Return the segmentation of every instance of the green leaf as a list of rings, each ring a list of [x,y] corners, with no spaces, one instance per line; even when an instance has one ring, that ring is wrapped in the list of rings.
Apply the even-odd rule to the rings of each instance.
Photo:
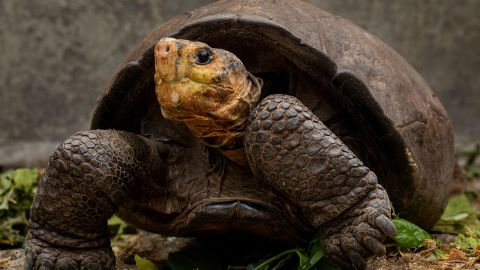
[[[268,270],[283,269],[282,267],[292,256],[297,255],[298,259],[297,269],[300,270],[321,269],[325,269],[329,270],[338,269],[336,265],[326,258],[323,250],[321,246],[319,241],[319,237],[316,235],[310,243],[309,248],[306,250],[301,248],[297,248],[284,251],[272,257],[271,257],[256,265],[252,270]],[[250,264],[247,268],[251,266],[254,266]]]
[[[8,171],[0,174],[0,244],[11,246],[18,246],[22,244],[25,238],[28,222],[28,218],[29,210],[35,194],[39,175],[39,169],[18,169],[16,170]]]
[[[445,221],[454,220],[460,220],[468,216],[468,214],[472,212],[474,210],[471,205],[471,203],[467,196],[464,193],[450,198],[444,212],[441,217],[442,220],[447,220]]]
[[[295,252],[299,258],[299,265],[298,269],[306,269],[306,267],[309,267],[309,261],[310,261],[308,257],[303,253],[303,250],[297,249],[295,249]]]
[[[422,244],[424,240],[431,239],[431,236],[425,231],[419,227],[412,223],[404,219],[393,219],[392,221],[396,227],[397,233],[394,239],[399,245],[404,247],[411,248],[417,248]]]
[[[463,234],[460,234],[456,236],[455,241],[454,241],[457,246],[462,249],[475,249],[480,246],[480,239],[476,238],[472,236],[467,236]]]
[[[291,249],[282,252],[260,263],[256,266],[255,266],[254,270],[265,270],[269,269],[270,264],[286,256],[288,256],[293,253],[299,254],[297,252],[298,249]]]
[[[439,232],[455,234],[466,234],[466,227],[475,230],[480,230],[480,222],[477,216],[478,211],[473,207],[469,198],[465,193],[458,195],[450,198],[443,214],[440,219],[437,223],[432,230]]]
[[[458,156],[465,158],[466,158],[466,163],[465,161],[464,169],[466,173],[476,177],[480,177],[480,167],[476,161],[480,156],[480,144],[476,144],[474,148],[472,149],[459,149],[456,151]]]
[[[11,177],[14,179],[16,187],[25,190],[31,190],[37,182],[39,174],[39,170],[37,169],[29,169],[23,168],[25,169],[18,169],[11,172]]]
[[[158,266],[149,260],[141,257],[137,255],[136,254],[134,258],[138,270],[159,270]]]
[[[266,266],[265,270],[277,270],[284,269],[285,264],[289,262],[293,256],[293,253],[289,254],[283,258],[279,259],[273,266],[269,265]]]
[[[448,253],[445,252],[437,248],[433,252],[434,255],[437,260],[444,260],[448,258]]]
[[[12,217],[7,218],[0,223],[0,244],[12,246],[17,245],[21,243],[25,240],[25,236],[27,225],[27,220],[24,213],[23,214]],[[18,227],[23,227],[23,230],[19,230]]]
[[[117,216],[115,215],[108,220],[108,228],[110,232],[111,236],[113,236],[112,242],[118,239],[124,232],[125,229],[128,225],[122,220]]]
[[[309,267],[305,269],[310,269],[316,265],[324,256],[325,255],[323,250],[320,245],[319,241],[318,240],[314,242],[313,242],[311,246],[310,252],[310,256]]]
[[[10,189],[7,193],[3,194],[1,201],[0,208],[0,210],[9,210],[9,206],[10,202],[14,202],[15,201],[13,197],[14,197],[14,189]]]

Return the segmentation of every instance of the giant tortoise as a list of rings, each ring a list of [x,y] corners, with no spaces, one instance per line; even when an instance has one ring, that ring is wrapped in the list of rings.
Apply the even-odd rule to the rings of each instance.
[[[446,112],[435,95],[418,73],[398,54],[375,37],[347,21],[300,1],[220,1],[169,20],[144,39],[117,70],[99,97],[89,131],[80,132],[65,140],[52,155],[32,206],[25,269],[112,269],[115,265],[106,226],[107,219],[114,213],[141,229],[168,235],[187,236],[229,234],[248,234],[288,243],[303,243],[317,233],[327,254],[344,268],[362,268],[367,256],[384,254],[385,249],[381,243],[386,235],[395,235],[395,229],[390,219],[392,205],[395,213],[426,228],[432,227],[442,213],[454,164],[452,131]]]

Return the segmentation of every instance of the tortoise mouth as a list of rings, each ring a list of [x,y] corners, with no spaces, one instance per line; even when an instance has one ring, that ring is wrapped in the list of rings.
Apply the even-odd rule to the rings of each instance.
[[[210,224],[216,223],[224,225],[229,223],[242,224],[279,219],[282,215],[281,211],[275,206],[259,201],[245,198],[225,199],[224,198],[218,199],[215,198],[202,201],[198,203],[189,210],[184,212],[184,222],[183,222],[177,226],[182,227],[188,225],[190,228],[192,223],[196,223],[198,222]]]
[[[282,211],[275,206],[259,201],[241,198],[243,199],[214,199],[201,202],[195,206],[190,211],[183,213],[184,217],[179,217],[183,222],[176,224],[175,230],[187,236],[193,235],[197,236],[206,235],[212,235],[237,233],[241,234],[256,235],[281,241],[290,242],[303,242],[305,238],[306,234],[309,230],[302,224],[301,219],[292,213],[288,214],[286,210]]]
[[[192,212],[196,214],[207,216],[210,218],[218,217],[239,220],[251,218],[257,220],[267,220],[274,213],[279,212],[279,210],[272,206],[260,202],[248,200],[228,200],[224,201],[217,201],[207,202],[203,203],[195,208]]]

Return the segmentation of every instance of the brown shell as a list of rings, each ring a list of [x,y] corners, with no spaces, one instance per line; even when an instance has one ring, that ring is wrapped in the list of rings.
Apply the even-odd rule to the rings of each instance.
[[[397,53],[377,38],[346,20],[330,14],[307,3],[293,0],[278,1],[248,0],[236,1],[220,1],[174,18],[164,23],[140,43],[108,82],[99,98],[91,124],[92,129],[102,129],[111,128],[142,132],[142,127],[153,121],[145,121],[152,113],[148,107],[154,106],[153,67],[153,46],[160,38],[168,36],[205,42],[214,47],[224,48],[237,54],[251,72],[261,71],[269,62],[287,61],[289,68],[298,70],[305,78],[312,79],[322,91],[289,93],[296,96],[308,106],[324,121],[323,111],[310,100],[319,100],[327,96],[339,105],[345,114],[351,134],[358,134],[365,153],[356,153],[370,160],[364,161],[376,171],[382,184],[386,187],[397,213],[425,227],[431,227],[439,218],[443,210],[453,173],[454,161],[452,128],[447,115],[439,100],[419,74]],[[157,137],[164,140],[187,141],[176,125],[162,120]],[[254,61],[247,59],[255,50],[265,52],[272,51],[276,57]]]

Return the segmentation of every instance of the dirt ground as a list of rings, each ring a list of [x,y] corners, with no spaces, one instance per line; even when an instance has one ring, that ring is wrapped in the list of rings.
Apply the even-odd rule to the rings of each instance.
[[[186,238],[167,238],[157,235],[145,232],[141,232],[137,234],[124,237],[118,241],[114,242],[113,249],[117,257],[117,269],[133,270],[137,268],[134,257],[135,255],[139,255],[144,258],[157,262],[158,269],[168,269],[165,264],[169,254],[182,249],[192,244],[194,240]],[[391,270],[442,269],[446,270],[475,269],[480,269],[480,264],[477,258],[464,258],[460,257],[454,260],[436,261],[430,261],[419,253],[414,254],[410,252],[402,253],[390,251],[386,256],[369,259],[366,270],[371,270],[375,269],[382,270]],[[23,249],[15,249],[11,250],[0,250],[0,269],[18,270],[23,269],[23,260],[24,256]]]

